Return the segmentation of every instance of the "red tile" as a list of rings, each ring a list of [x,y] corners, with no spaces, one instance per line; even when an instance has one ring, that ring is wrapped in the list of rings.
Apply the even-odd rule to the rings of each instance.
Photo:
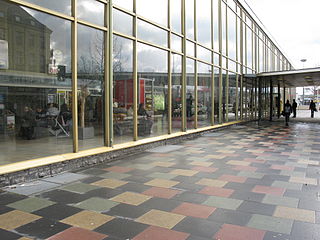
[[[211,187],[207,186],[209,187],[205,187],[200,191],[199,192],[199,193],[208,195],[224,197],[228,197],[235,191],[231,189],[220,188],[218,187]]]
[[[213,173],[214,172],[218,170],[218,168],[210,167],[198,166],[196,166],[191,169],[193,170],[203,172]]]
[[[125,173],[133,170],[133,168],[122,167],[118,166],[112,166],[114,167],[106,168],[103,170],[109,171],[121,173]]]
[[[255,163],[265,163],[265,160],[258,159],[254,158],[245,158],[244,161]]]
[[[279,165],[273,165],[269,168],[277,170],[286,170],[293,171],[294,169],[295,168],[291,166]]]
[[[221,229],[220,231],[215,234],[214,239],[219,240],[261,240],[263,239],[266,232],[266,231],[251,228],[227,224],[224,224]]]
[[[245,177],[239,176],[227,175],[223,175],[218,178],[220,180],[231,182],[243,183],[248,179]]]
[[[132,240],[178,240],[184,240],[188,238],[190,234],[167,229],[159,227],[153,226],[151,226],[133,238]]]
[[[258,169],[256,167],[246,166],[242,166],[238,165],[240,166],[236,166],[233,168],[231,169],[238,171],[249,171],[254,172]]]
[[[189,203],[184,202],[172,211],[174,213],[180,214],[185,216],[189,216],[206,219],[207,218],[216,210],[216,208],[202,205]]]
[[[267,194],[277,195],[282,196],[284,194],[285,190],[286,189],[281,188],[265,186],[258,185],[256,186],[252,189],[252,192]]]
[[[181,191],[169,189],[158,187],[151,187],[151,188],[143,192],[142,194],[150,196],[158,197],[162,198],[169,199],[173,197],[177,194],[181,193]]]
[[[80,228],[76,227],[71,227],[64,231],[54,235],[47,240],[101,240],[109,236],[104,234],[103,234]]]

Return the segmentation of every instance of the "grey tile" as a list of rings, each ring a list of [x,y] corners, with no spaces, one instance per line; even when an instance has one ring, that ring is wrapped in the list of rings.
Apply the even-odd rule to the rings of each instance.
[[[255,228],[268,231],[272,231],[285,234],[290,234],[292,228],[293,222],[293,220],[279,218],[268,216],[261,215],[257,214],[254,214],[247,225],[249,227]]]
[[[244,202],[242,200],[227,198],[214,196],[210,196],[206,201],[201,204],[205,205],[212,206],[214,207],[226,209],[235,210]]]
[[[183,193],[175,195],[172,199],[173,200],[175,200],[183,202],[187,202],[200,204],[207,200],[208,198],[208,196],[203,194],[188,192],[183,192]]]
[[[186,217],[173,228],[172,230],[189,233],[192,235],[194,235],[205,238],[209,238],[212,239],[215,233],[219,230],[222,223],[219,223],[202,219],[191,217]]]
[[[66,172],[68,173],[63,173],[52,177],[44,178],[43,181],[45,181],[60,184],[64,184],[80,180],[85,178],[89,176],[88,175],[72,173]]]
[[[263,240],[290,240],[290,235],[285,234],[281,233],[274,232],[268,231],[267,231],[265,235]]]
[[[248,201],[262,202],[262,201],[265,196],[265,194],[251,192],[243,191],[236,190],[230,197],[236,199],[238,199]]]
[[[13,186],[6,187],[5,189],[6,191],[24,195],[28,195],[27,196],[42,192],[51,189],[56,188],[60,186],[60,184],[52,183],[44,181],[33,181],[35,182],[30,182]]]
[[[252,216],[252,214],[239,211],[224,209],[216,209],[213,213],[213,214],[208,217],[208,220],[212,220],[216,222],[218,222],[236,225],[244,226],[248,223]]]
[[[267,215],[272,216],[275,210],[276,206],[274,205],[266,204],[255,202],[244,201],[239,207],[237,210],[249,213],[256,214]]]
[[[295,221],[293,225],[293,228],[291,234],[291,240],[300,240],[305,239],[316,240],[320,239],[320,225],[318,224],[313,224],[304,222],[296,221]]]
[[[298,207],[304,209],[318,211],[320,210],[320,202],[319,200],[315,200],[301,199],[299,202],[299,203]]]

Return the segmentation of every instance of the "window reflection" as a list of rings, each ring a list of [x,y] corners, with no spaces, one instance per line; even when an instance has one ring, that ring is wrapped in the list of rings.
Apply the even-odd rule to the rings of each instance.
[[[170,1],[171,5],[171,20],[172,30],[176,32],[181,33],[181,1],[179,0],[175,1]]]
[[[167,52],[162,50],[139,43],[137,47],[138,57],[138,97],[139,95],[138,104],[138,132],[139,138],[147,138],[151,136],[156,136],[163,135],[168,133],[167,102],[168,71],[167,70]]]
[[[173,54],[172,57],[172,65],[171,69],[172,73],[172,130],[173,132],[177,132],[181,131],[182,127],[182,74],[182,58],[181,56],[177,54]]]
[[[198,41],[204,45],[208,47],[211,47],[211,0],[202,0],[201,2],[197,2],[197,21]]]
[[[114,142],[115,144],[132,141],[133,137],[133,73],[132,69],[133,63],[133,46],[132,41],[118,36],[114,36],[113,39],[113,86],[113,124]]]
[[[194,0],[185,0],[186,8],[186,32],[187,38],[194,39],[194,5]]]
[[[80,25],[78,27],[78,97],[79,141],[80,149],[86,149],[105,145],[104,144],[103,129],[103,119],[104,113],[103,109],[104,101],[104,50],[104,32]]]
[[[167,1],[159,1],[141,0],[136,0],[137,2],[137,13],[142,16],[154,22],[167,26],[167,19],[168,11]]]
[[[53,10],[69,15],[71,14],[71,0],[58,0],[52,1],[34,0],[24,0],[27,2],[43,7]]]
[[[1,47],[0,66],[0,164],[10,163],[18,161],[65,153],[72,151],[72,130],[71,97],[71,42],[70,22],[17,5],[2,1],[0,1],[0,12],[4,13],[0,22],[0,26],[5,23],[6,27],[3,31],[0,43]],[[19,19],[20,21],[14,21],[10,19]]]
[[[133,17],[127,14],[122,12],[115,9],[113,9],[113,27],[114,31],[115,31],[129,35],[132,35],[133,23]]]
[[[237,77],[235,73],[229,72],[229,79],[228,98],[228,121],[235,121],[237,112],[236,105],[237,90],[236,85]]]
[[[187,77],[186,96],[186,108],[187,124],[187,128],[190,129],[196,128],[195,127],[195,79],[195,61],[190,59],[187,59],[186,68]]]
[[[197,90],[198,98],[198,127],[210,126],[211,124],[211,113],[212,109],[211,98],[212,98],[211,91],[211,66],[206,64],[200,63],[198,63],[198,86]]]
[[[105,4],[102,3],[97,1],[89,0],[77,0],[78,16],[79,19],[87,21],[91,23],[97,24],[102,26],[106,25],[104,23],[104,14]]]
[[[166,47],[167,45],[167,32],[146,22],[141,20],[138,20],[138,38],[150,42]]]
[[[129,10],[132,11],[133,7],[133,1],[131,0],[113,0],[113,4],[117,5],[121,7]]]

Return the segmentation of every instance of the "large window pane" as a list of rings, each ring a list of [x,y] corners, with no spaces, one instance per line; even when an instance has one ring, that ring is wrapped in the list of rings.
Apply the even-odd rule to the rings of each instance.
[[[167,1],[159,1],[141,0],[137,0],[137,13],[142,16],[154,22],[167,26],[167,22],[168,8]]]
[[[214,27],[213,25],[214,37],[214,50],[217,51],[219,50],[219,29],[218,25],[219,21],[218,8],[218,0],[213,0],[213,19]]]
[[[170,1],[171,5],[171,20],[172,30],[176,32],[181,33],[181,1],[179,0],[175,0],[177,1]]]
[[[194,124],[195,104],[195,61],[190,59],[187,59],[186,69],[187,77],[187,81],[186,98],[187,96],[186,103],[186,109],[187,123],[187,127],[188,129],[192,129],[196,126]]]
[[[197,8],[196,6],[197,12],[197,25],[198,37],[198,41],[202,44],[208,47],[211,47],[211,0],[200,0],[202,1],[197,1]]]
[[[229,9],[228,10],[228,55],[232,60],[236,60],[236,16],[234,12]]]
[[[133,68],[133,46],[132,41],[118,36],[113,36],[113,82],[114,86],[113,91],[113,122],[114,142],[115,144],[127,142],[132,141],[133,137]]]
[[[133,7],[133,1],[131,0],[113,0],[113,4],[117,5],[121,7],[129,10],[132,11]]]
[[[104,16],[105,4],[102,3],[97,1],[89,0],[77,0],[78,12],[78,18],[82,20],[88,21],[88,22],[103,26],[104,26]]]
[[[220,97],[219,90],[219,68],[216,68],[215,66],[214,71],[214,122],[215,124],[219,123],[219,95]]]
[[[198,127],[210,126],[211,124],[211,110],[212,112],[211,101],[212,96],[211,93],[211,66],[206,64],[200,63],[198,63],[198,86],[197,90],[198,98]]]
[[[226,10],[227,8],[225,3],[223,1],[221,4],[221,16],[222,20],[221,18],[222,24],[222,52],[225,56],[226,54],[226,33],[227,29],[226,18],[226,13],[227,15]]]
[[[209,63],[211,63],[211,58],[212,56],[211,51],[210,51],[207,49],[200,46],[197,46],[197,58],[198,58]]]
[[[138,101],[139,105],[138,112],[138,130],[139,138],[146,138],[153,136],[163,135],[168,133],[167,104],[167,90],[168,82],[167,59],[167,52],[144,44],[138,44],[137,50],[138,54],[138,79],[139,83],[138,94],[139,98]]]
[[[148,23],[144,21],[138,20],[138,38],[150,42],[166,47],[167,45],[167,31],[162,30],[162,29]]]
[[[113,11],[113,27],[114,31],[115,31],[129,35],[132,35],[133,23],[133,17],[127,14],[122,12],[115,9]]]
[[[58,0],[52,1],[34,0],[24,0],[27,2],[34,4],[56,11],[69,15],[71,14],[71,0]]]
[[[229,72],[229,87],[228,91],[229,103],[228,120],[231,121],[235,121],[236,117],[236,109],[237,91],[236,85],[237,77],[235,73]]]
[[[221,105],[222,109],[222,122],[226,122],[226,118],[227,110],[229,106],[228,107],[227,91],[228,91],[227,87],[227,83],[228,79],[227,72],[224,70],[222,70],[222,86],[220,86],[222,89],[222,101]]]
[[[78,28],[78,96],[79,100],[78,105],[79,113],[78,111],[79,125],[79,149],[85,149],[92,148],[104,145],[104,138],[103,119],[104,113],[103,109],[104,99],[104,41],[104,36],[103,32],[95,29],[79,25]]]
[[[71,23],[67,21],[17,5],[1,1],[0,10],[5,15],[1,20],[0,24],[6,23],[5,33],[1,41],[8,46],[8,64],[1,67],[0,76],[0,165],[30,159],[72,152],[72,138],[71,89]]]
[[[181,131],[182,127],[181,125],[182,121],[182,58],[180,55],[174,54],[172,56],[172,65],[171,69],[172,73],[172,130],[173,132],[177,132]]]
[[[194,39],[194,16],[194,0],[185,0],[186,2],[186,32],[187,38]]]

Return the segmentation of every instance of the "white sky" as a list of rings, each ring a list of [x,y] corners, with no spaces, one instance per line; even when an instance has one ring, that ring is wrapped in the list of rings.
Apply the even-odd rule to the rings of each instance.
[[[320,67],[320,21],[319,17],[320,5],[320,0],[246,0],[246,1],[256,14],[270,33],[280,46],[280,48],[289,59],[295,68],[299,69],[303,67],[307,68]],[[300,61],[302,59],[308,59],[304,64]]]

